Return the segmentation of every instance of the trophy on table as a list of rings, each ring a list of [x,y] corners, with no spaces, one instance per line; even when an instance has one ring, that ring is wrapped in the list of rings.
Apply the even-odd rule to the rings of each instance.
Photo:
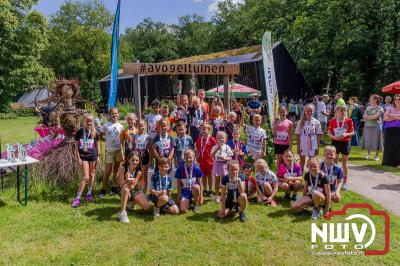
[[[7,161],[13,163],[11,162],[15,162],[16,158],[15,160],[15,154],[16,150],[12,145],[8,144],[6,144],[7,156]]]
[[[26,160],[26,151],[25,147],[22,144],[18,143],[17,143],[18,159],[18,161],[25,162]]]

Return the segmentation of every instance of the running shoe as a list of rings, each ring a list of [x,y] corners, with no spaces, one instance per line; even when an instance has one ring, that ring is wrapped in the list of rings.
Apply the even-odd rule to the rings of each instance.
[[[81,203],[80,204],[80,199],[79,198],[75,198],[73,201],[71,206],[74,208],[76,208],[80,207]]]
[[[312,214],[311,218],[314,220],[316,220],[320,218],[321,214],[321,210],[319,209],[314,208],[312,212]]]
[[[193,204],[192,211],[197,214],[198,213],[200,212],[199,206],[196,204],[194,206]]]
[[[290,201],[290,193],[289,192],[285,192],[284,199],[288,201]]]
[[[247,220],[247,218],[244,212],[240,212],[239,214],[239,218],[241,222],[246,222]]]
[[[127,207],[128,211],[134,211],[135,207],[135,203],[132,201],[128,201]]]
[[[120,213],[119,211],[119,215],[118,217],[120,222],[127,224],[131,223],[130,222],[126,211],[121,211]]]
[[[101,189],[99,194],[96,196],[99,198],[104,198],[106,194],[106,191],[103,189]]]
[[[87,202],[93,202],[93,197],[91,193],[89,194],[87,194],[85,198]]]
[[[349,191],[350,189],[348,184],[346,182],[344,185],[343,183],[342,190],[345,191]]]
[[[159,217],[160,215],[160,208],[156,207],[154,207],[153,212],[153,216],[155,217]]]

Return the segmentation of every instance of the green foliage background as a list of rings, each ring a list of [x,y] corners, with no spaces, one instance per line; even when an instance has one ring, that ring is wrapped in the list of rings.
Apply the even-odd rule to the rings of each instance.
[[[322,93],[330,78],[331,92],[343,91],[347,97],[355,95],[362,99],[366,99],[370,93],[378,92],[382,86],[399,79],[400,73],[400,0],[361,0],[357,1],[337,0],[318,1],[312,0],[248,0],[240,2],[229,0],[219,1],[218,10],[209,21],[196,14],[190,14],[180,17],[177,24],[167,24],[147,18],[134,27],[127,28],[120,38],[120,64],[137,60],[144,62],[157,62],[189,56],[260,44],[263,33],[268,30],[272,31],[274,41],[282,40],[300,69],[317,93]],[[110,72],[110,50],[113,15],[105,6],[102,0],[68,0],[63,3],[58,11],[51,15],[49,22],[39,11],[31,10],[36,0],[0,0],[0,112],[4,112],[8,105],[24,92],[31,90],[37,85],[47,84],[59,77],[83,79],[82,93],[90,101],[97,102],[101,100],[97,81]]]

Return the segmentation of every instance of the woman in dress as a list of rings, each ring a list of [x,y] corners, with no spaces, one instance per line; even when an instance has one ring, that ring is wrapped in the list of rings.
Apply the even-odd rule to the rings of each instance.
[[[362,142],[362,149],[367,150],[368,154],[366,158],[367,160],[371,160],[371,151],[375,151],[375,155],[374,160],[377,161],[379,160],[379,152],[382,151],[383,147],[382,132],[381,128],[382,124],[382,120],[381,117],[384,112],[383,108],[380,106],[381,100],[382,102],[382,97],[374,94],[370,96],[369,101],[369,105],[366,109],[363,117],[365,121]]]

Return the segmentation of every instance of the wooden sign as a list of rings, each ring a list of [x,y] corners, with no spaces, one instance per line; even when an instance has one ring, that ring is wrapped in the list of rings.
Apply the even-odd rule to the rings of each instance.
[[[178,64],[149,63],[127,63],[123,65],[123,70],[124,74],[132,74],[139,75],[137,74],[156,75],[193,75],[191,74],[200,75],[236,75],[240,73],[240,65],[238,64]]]

